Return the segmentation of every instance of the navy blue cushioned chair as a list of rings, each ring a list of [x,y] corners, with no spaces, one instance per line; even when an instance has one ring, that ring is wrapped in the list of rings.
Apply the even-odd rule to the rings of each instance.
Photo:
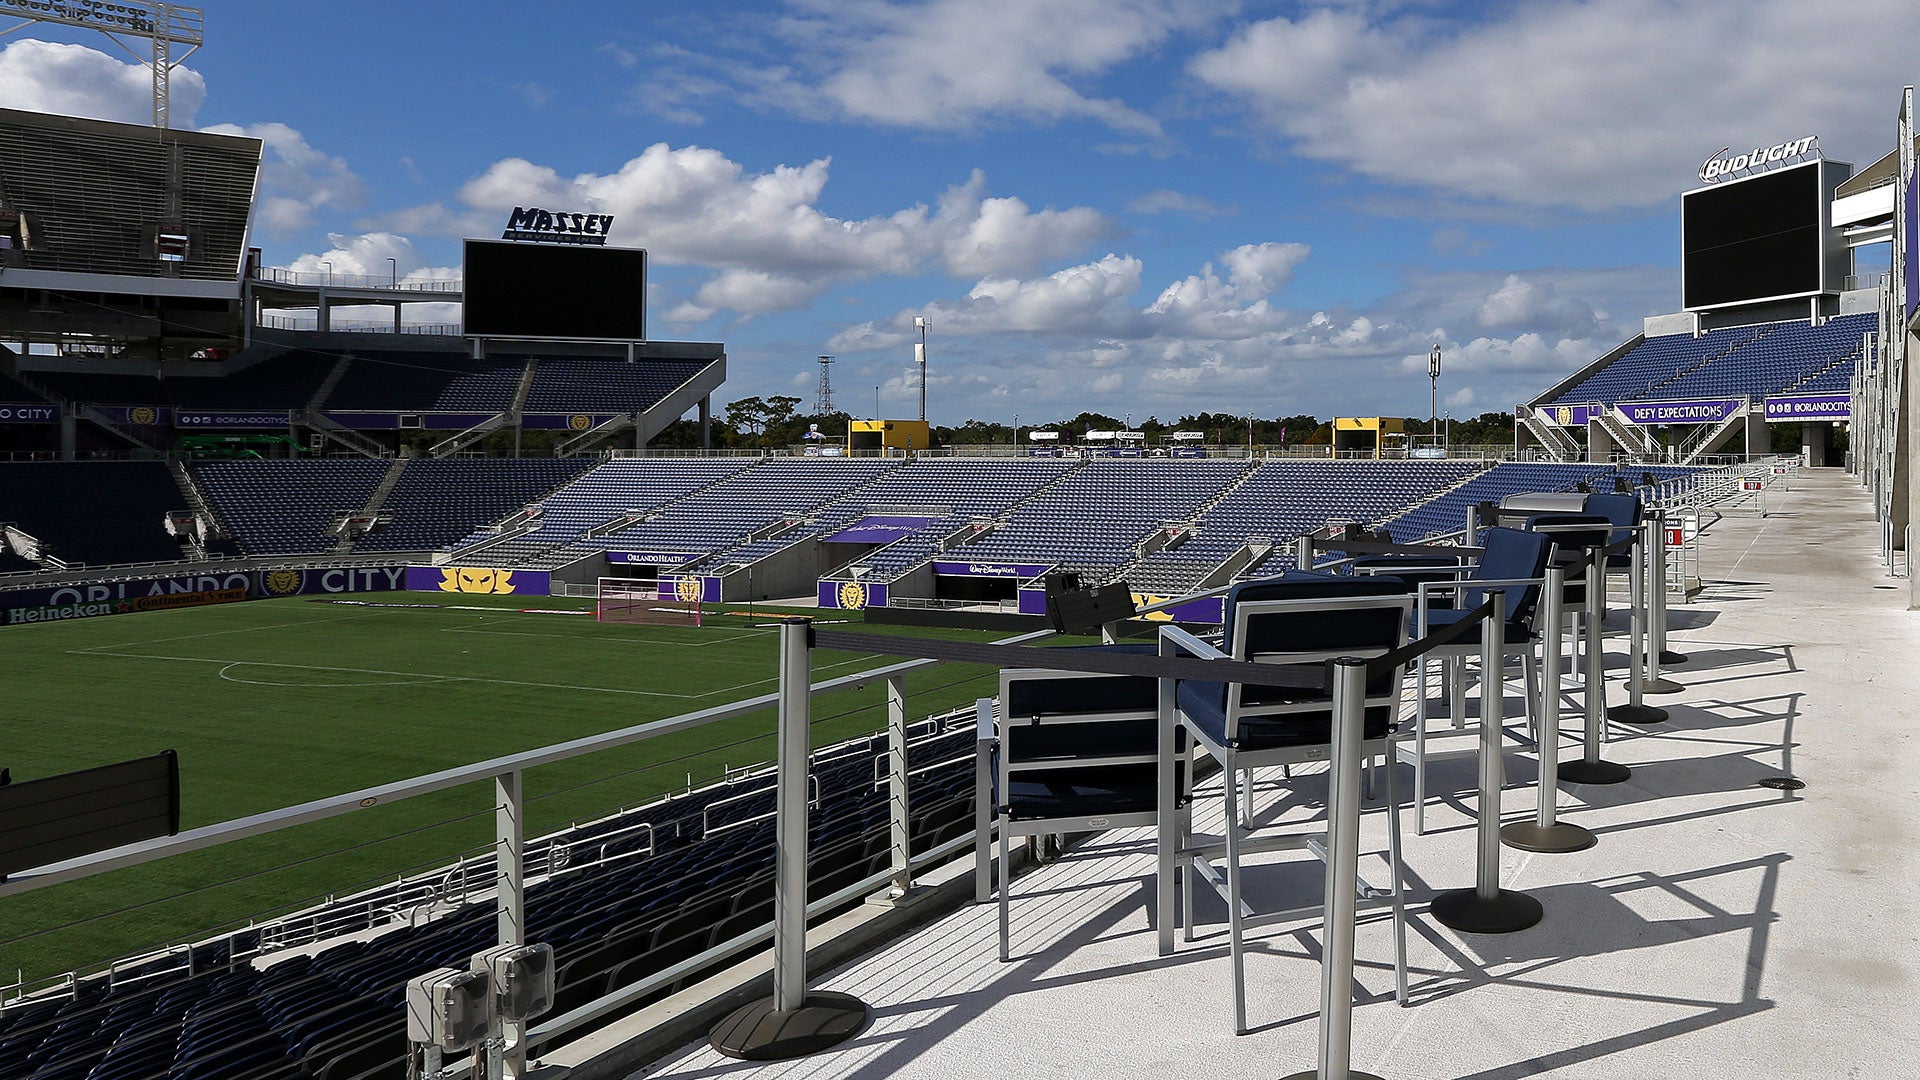
[[[1636,531],[1644,520],[1644,507],[1638,496],[1628,493],[1596,493],[1586,500],[1585,513],[1605,518],[1615,527],[1607,542],[1611,545],[1638,535]],[[1631,565],[1631,552],[1625,551],[1609,556],[1607,565],[1610,570],[1628,570]]]
[[[1534,623],[1551,554],[1551,540],[1543,533],[1495,526],[1482,531],[1479,559],[1452,582],[1424,582],[1418,586],[1418,601],[1412,618],[1411,635],[1416,638],[1447,629],[1485,601],[1487,591],[1496,587],[1503,592],[1502,654],[1521,659],[1525,688],[1526,716],[1540,716],[1537,658],[1533,647],[1543,637]],[[1465,662],[1480,655],[1480,634],[1470,632],[1466,637],[1426,654],[1442,663],[1449,715],[1454,731],[1465,733]],[[1411,759],[1415,775],[1414,812],[1416,833],[1424,833],[1429,704],[1427,666],[1423,658],[1416,681],[1416,701]],[[1439,607],[1440,597],[1454,596],[1452,607]],[[1503,673],[1493,672],[1482,677],[1504,681]]]
[[[976,751],[976,899],[986,902],[993,884],[991,838],[995,830],[1000,836],[999,943],[1001,961],[1010,959],[1010,852],[1013,839],[1158,824],[1158,682],[1152,678],[1042,669],[1006,669],[1000,675],[1000,695],[993,717],[983,717]],[[1146,643],[1086,647],[1108,653],[1152,655],[1156,646]],[[1176,780],[1175,805],[1185,809],[1185,768]]]
[[[1579,630],[1586,616],[1587,591],[1584,571],[1577,568],[1591,547],[1606,545],[1616,538],[1610,518],[1596,514],[1578,514],[1544,514],[1530,517],[1525,525],[1529,530],[1546,534],[1551,540],[1550,565],[1561,567],[1565,573],[1562,604],[1565,625],[1560,630],[1573,630],[1576,654],[1585,636]],[[1600,598],[1604,617],[1606,599],[1604,592]],[[1573,665],[1566,665],[1563,671],[1574,671]]]
[[[1157,887],[1159,910],[1169,911],[1177,878],[1184,900],[1185,939],[1193,940],[1193,880],[1197,874],[1221,892],[1228,912],[1236,1033],[1247,1031],[1243,935],[1247,926],[1296,918],[1319,910],[1319,900],[1287,911],[1250,914],[1242,903],[1241,862],[1246,854],[1287,849],[1325,852],[1325,832],[1255,835],[1256,822],[1241,820],[1239,788],[1254,768],[1327,760],[1332,748],[1332,701],[1323,684],[1327,660],[1344,656],[1374,658],[1402,646],[1414,598],[1406,583],[1395,577],[1352,577],[1296,572],[1236,586],[1226,597],[1223,641],[1218,649],[1173,626],[1161,628],[1161,654],[1259,662],[1300,668],[1307,686],[1285,687],[1183,680],[1161,696],[1162,782],[1188,754],[1175,740],[1184,734],[1221,764],[1224,838],[1195,836],[1190,813],[1163,806]],[[1392,759],[1405,666],[1396,666],[1368,680],[1364,713],[1364,757]],[[1383,890],[1362,885],[1361,898],[1392,905],[1398,995],[1405,1002],[1406,981],[1398,809],[1391,769],[1387,779],[1391,887]],[[1173,921],[1163,918],[1158,927],[1161,953],[1173,951]],[[1214,869],[1215,860],[1225,861],[1224,874]]]

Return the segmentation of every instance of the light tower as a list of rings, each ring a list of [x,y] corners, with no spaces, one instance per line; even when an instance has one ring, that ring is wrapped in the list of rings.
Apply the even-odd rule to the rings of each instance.
[[[1434,434],[1437,421],[1437,382],[1441,372],[1442,351],[1437,343],[1432,348],[1429,358],[1429,373],[1431,382],[1430,393],[1430,419],[1429,436]]]
[[[150,68],[152,80],[152,115],[155,128],[169,128],[170,74],[205,42],[203,9],[169,3],[126,0],[116,4],[90,3],[47,4],[25,0],[0,0],[0,16],[14,16],[24,21],[0,32],[0,37],[19,29],[30,20],[98,30]],[[121,40],[122,36],[150,41],[150,59],[144,60]],[[189,46],[186,52],[174,57],[172,47],[175,43]]]
[[[927,418],[927,350],[926,337],[931,322],[926,316],[917,315],[913,317],[913,327],[919,331],[920,339],[915,348],[915,359],[919,367],[920,383],[920,406],[919,419],[924,422]]]
[[[830,375],[830,368],[834,361],[834,356],[822,354],[817,357],[819,368],[819,377],[815,410],[816,415],[826,415],[833,412],[832,389]]]

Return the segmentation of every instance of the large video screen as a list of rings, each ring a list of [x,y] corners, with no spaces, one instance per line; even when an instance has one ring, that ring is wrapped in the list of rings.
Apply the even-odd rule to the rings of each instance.
[[[1811,163],[1687,193],[1683,197],[1683,308],[1696,309],[1764,299],[1808,295],[1822,290],[1822,219],[1821,162]]]
[[[464,268],[464,332],[470,336],[556,339],[645,340],[646,251],[637,249],[479,240],[465,241]]]

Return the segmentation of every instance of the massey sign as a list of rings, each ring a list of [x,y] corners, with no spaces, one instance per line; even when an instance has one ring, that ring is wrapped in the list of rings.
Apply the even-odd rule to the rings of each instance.
[[[1804,156],[1818,143],[1818,136],[1811,135],[1765,148],[1757,148],[1735,155],[1731,154],[1732,147],[1724,147],[1708,158],[1701,167],[1698,175],[1701,183],[1714,183],[1735,173],[1788,161]]]
[[[589,245],[604,245],[613,220],[613,215],[550,211],[538,208],[525,208],[516,206],[510,215],[500,239],[519,241],[537,241]]]

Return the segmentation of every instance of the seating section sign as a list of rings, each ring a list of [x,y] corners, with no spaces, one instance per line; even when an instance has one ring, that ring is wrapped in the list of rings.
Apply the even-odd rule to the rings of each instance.
[[[1766,421],[1846,421],[1850,413],[1850,394],[1813,394],[1809,395],[1785,395],[1767,398],[1764,405]]]

